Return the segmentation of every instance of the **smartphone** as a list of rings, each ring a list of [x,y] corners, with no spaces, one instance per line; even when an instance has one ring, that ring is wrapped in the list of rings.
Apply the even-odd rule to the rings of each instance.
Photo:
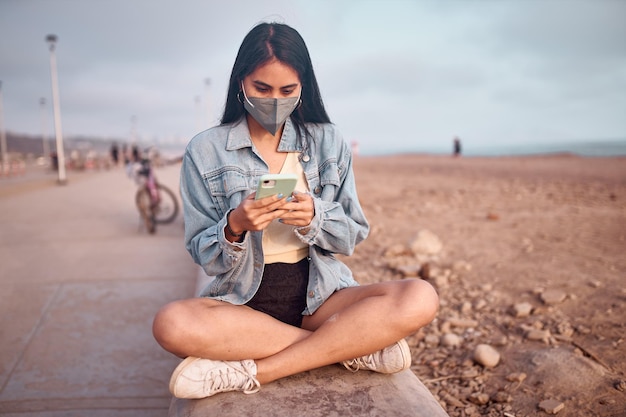
[[[273,195],[281,194],[286,197],[291,195],[295,188],[297,181],[297,174],[266,174],[261,177],[258,184],[255,198],[256,200]]]

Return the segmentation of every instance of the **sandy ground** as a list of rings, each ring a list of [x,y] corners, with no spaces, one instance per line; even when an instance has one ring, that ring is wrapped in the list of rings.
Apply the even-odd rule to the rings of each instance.
[[[487,415],[512,417],[555,414],[562,416],[626,416],[626,342],[626,158],[585,158],[568,155],[486,158],[405,155],[354,159],[360,199],[373,230],[353,256],[345,259],[361,283],[404,278],[421,273],[437,288],[442,303],[437,320],[409,340],[414,359],[412,368],[452,416]],[[432,232],[442,245],[441,251],[435,248],[428,254],[415,249],[416,238],[423,229]],[[497,366],[482,366],[474,360],[475,347],[483,343],[496,350]]]

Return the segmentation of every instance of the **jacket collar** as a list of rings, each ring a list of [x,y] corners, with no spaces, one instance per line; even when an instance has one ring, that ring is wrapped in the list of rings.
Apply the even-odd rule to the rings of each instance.
[[[226,144],[226,150],[231,151],[253,146],[250,135],[246,117],[244,117],[239,121],[234,123],[229,131]],[[300,152],[302,147],[297,138],[296,127],[289,117],[285,123],[282,135],[277,150],[280,152]]]

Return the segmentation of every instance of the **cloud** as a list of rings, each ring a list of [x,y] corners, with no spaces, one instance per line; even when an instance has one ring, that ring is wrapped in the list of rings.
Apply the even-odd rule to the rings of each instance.
[[[626,27],[623,23],[626,2],[606,0],[438,2],[382,1],[253,1],[224,2],[192,0],[179,1],[65,0],[0,1],[0,78],[3,82],[5,125],[11,130],[38,135],[40,130],[39,98],[50,96],[49,55],[44,39],[49,32],[59,35],[57,52],[64,130],[69,134],[129,137],[131,116],[137,116],[137,129],[143,137],[189,137],[208,123],[207,106],[211,109],[211,120],[216,121],[221,112],[232,64],[243,36],[259,21],[282,21],[295,27],[307,42],[321,89],[331,117],[348,138],[359,138],[364,152],[382,147],[400,149],[448,148],[454,134],[476,144],[626,136]],[[208,89],[204,82],[206,78],[212,79]]]

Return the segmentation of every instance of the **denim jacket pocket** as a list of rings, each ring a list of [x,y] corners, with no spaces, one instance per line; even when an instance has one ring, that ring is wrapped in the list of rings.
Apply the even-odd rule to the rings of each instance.
[[[233,170],[226,170],[212,176],[205,176],[211,195],[211,197],[219,211],[219,216],[224,216],[231,206],[231,199],[236,193],[245,192],[249,190],[247,178],[241,172]],[[240,204],[241,198],[238,201],[232,202],[236,205]]]

